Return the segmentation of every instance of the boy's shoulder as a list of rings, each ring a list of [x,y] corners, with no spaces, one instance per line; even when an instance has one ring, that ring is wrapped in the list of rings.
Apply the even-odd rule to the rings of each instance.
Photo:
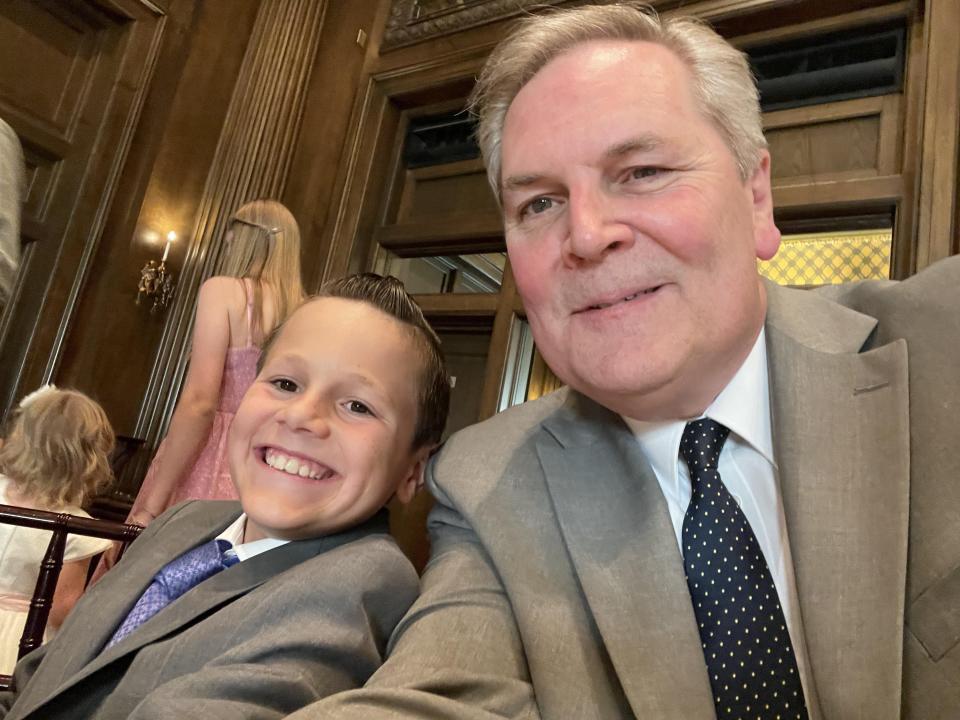
[[[274,554],[272,558],[263,558],[260,562],[272,561],[275,571],[247,598],[250,605],[259,606],[262,598],[272,606],[272,612],[299,612],[298,608],[311,608],[302,619],[304,623],[322,622],[331,615],[339,617],[348,606],[362,611],[369,621],[379,625],[383,623],[387,635],[420,593],[419,577],[414,567],[393,538],[384,530],[365,533],[340,533],[343,542],[331,542],[333,536],[311,540],[294,541],[263,554]],[[257,557],[243,563],[253,563]]]
[[[182,502],[172,506],[159,515],[150,526],[160,528],[170,525],[178,526],[182,524],[201,524],[208,528],[211,523],[236,519],[242,511],[241,502],[233,500],[218,500],[196,499]]]
[[[315,585],[318,574],[335,577],[337,584],[355,589],[377,587],[402,589],[419,586],[419,578],[413,566],[390,534],[387,510],[382,510],[361,524],[331,535],[288,542],[242,562],[243,573],[259,576],[262,583],[274,587],[289,584],[295,593],[297,584],[303,584],[306,590]],[[201,534],[209,535],[211,529],[221,532],[241,514],[242,508],[238,501],[192,500],[175,506],[160,515],[140,536],[146,540],[148,534],[155,536],[151,542],[162,542],[168,538],[181,539]]]
[[[311,565],[311,576],[314,571],[331,572],[337,575],[338,581],[351,582],[355,580],[369,585],[372,578],[383,579],[403,584],[419,582],[415,569],[390,533],[387,511],[382,510],[373,517],[359,525],[328,536],[290,542],[286,547],[303,553],[302,563]]]

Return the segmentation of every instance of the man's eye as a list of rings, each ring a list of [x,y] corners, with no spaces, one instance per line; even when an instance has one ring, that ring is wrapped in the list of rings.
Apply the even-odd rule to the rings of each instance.
[[[360,401],[352,400],[347,403],[348,410],[353,413],[360,414],[369,415],[373,414],[369,407]]]
[[[297,384],[292,380],[285,378],[279,378],[271,381],[271,384],[276,388],[284,392],[296,392],[298,388]]]
[[[522,208],[521,214],[539,214],[544,212],[553,206],[553,201],[549,198],[541,197],[533,200]]]
[[[662,168],[648,166],[644,166],[631,169],[630,174],[630,179],[644,179],[656,176],[662,172]]]

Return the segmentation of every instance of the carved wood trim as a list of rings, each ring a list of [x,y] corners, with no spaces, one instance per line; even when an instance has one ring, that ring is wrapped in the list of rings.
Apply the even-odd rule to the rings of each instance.
[[[418,17],[418,11],[422,6],[422,0],[393,0],[380,50],[384,51],[412,44],[427,39],[460,31],[469,28],[511,17],[536,6],[557,5],[564,0],[466,0],[462,3],[449,1],[447,10]]]
[[[533,12],[551,6],[572,6],[589,4],[588,0],[392,0],[381,46],[383,52],[476,27],[508,19],[526,12]],[[705,0],[688,4],[682,0],[650,0],[650,5],[665,15],[693,15],[711,21],[718,21],[795,4],[797,0]]]

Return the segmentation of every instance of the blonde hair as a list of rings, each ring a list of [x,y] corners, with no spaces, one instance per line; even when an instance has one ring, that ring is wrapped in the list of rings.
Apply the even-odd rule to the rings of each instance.
[[[650,6],[635,1],[621,4],[577,7],[524,18],[494,50],[484,66],[469,100],[470,111],[478,118],[477,137],[495,196],[500,199],[502,130],[509,106],[522,88],[551,60],[582,43],[606,40],[644,41],[662,45],[676,54],[690,70],[694,94],[703,112],[716,126],[734,155],[741,178],[745,181],[756,168],[762,151],[767,145],[763,135],[758,93],[746,56],[701,21],[694,18],[661,19]]]
[[[266,283],[273,289],[276,308],[274,327],[284,321],[303,299],[304,293],[301,276],[299,227],[291,212],[282,204],[273,200],[261,199],[244,204],[231,217],[228,228],[233,234],[232,242],[227,243],[219,260],[218,275],[253,279],[254,298],[251,336],[262,338],[273,329],[261,327],[262,315],[262,284]]]
[[[108,458],[115,444],[114,432],[106,414],[100,405],[82,393],[72,390],[51,388],[40,393],[15,411],[10,432],[0,449],[0,471],[9,478],[19,493],[39,503],[55,508],[70,504],[80,505],[107,487],[114,480]]]

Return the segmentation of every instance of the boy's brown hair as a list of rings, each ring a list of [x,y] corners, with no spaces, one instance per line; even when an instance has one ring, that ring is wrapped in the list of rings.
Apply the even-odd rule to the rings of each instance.
[[[318,299],[329,297],[365,302],[409,327],[421,359],[421,371],[419,381],[417,418],[413,441],[414,448],[436,445],[440,442],[449,411],[450,383],[438,337],[400,280],[392,276],[383,276],[373,273],[360,273],[329,281],[323,285],[317,294],[307,299],[301,306]],[[264,343],[258,367],[260,372],[275,340],[283,330],[282,323],[270,335]]]

